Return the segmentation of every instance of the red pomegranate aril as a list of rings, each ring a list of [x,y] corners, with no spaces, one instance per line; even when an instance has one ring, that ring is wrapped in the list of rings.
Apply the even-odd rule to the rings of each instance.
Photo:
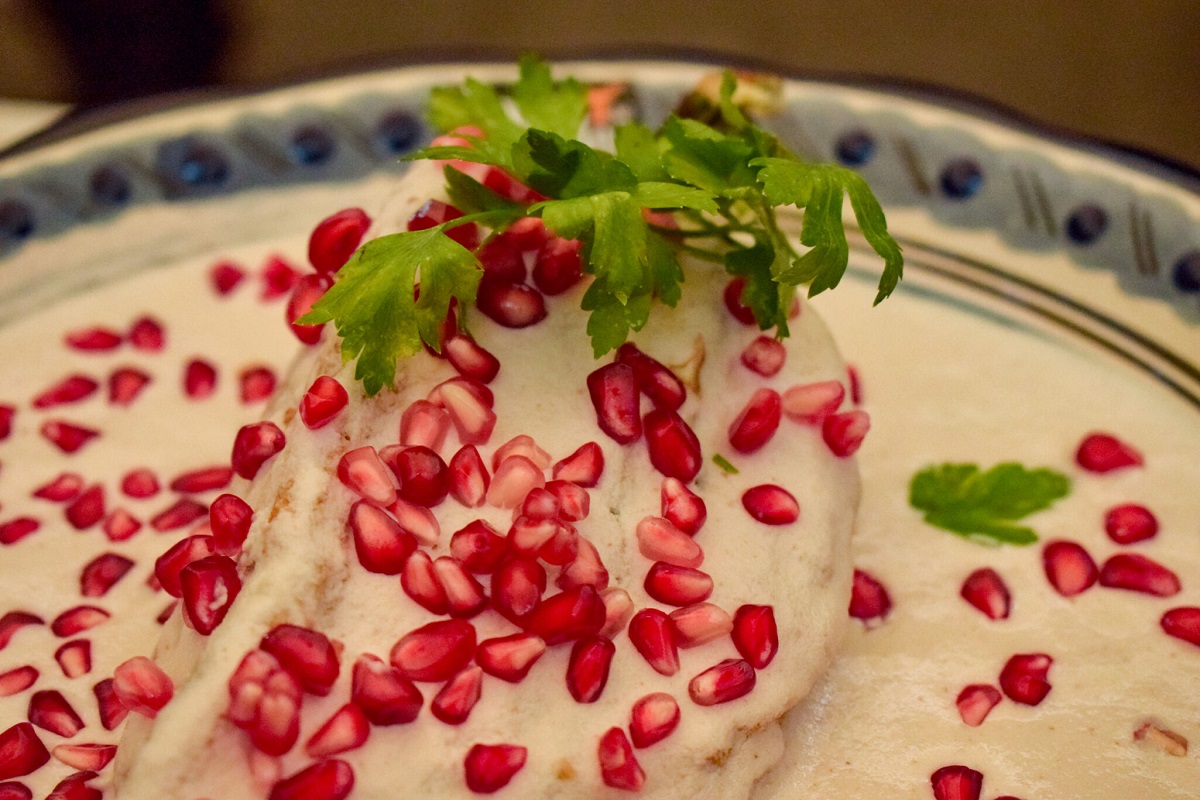
[[[348,703],[340,708],[314,732],[305,745],[305,752],[312,758],[322,758],[356,749],[366,744],[369,733],[369,722],[363,710],[353,703]]]
[[[122,480],[122,492],[131,498],[144,499],[156,495],[160,489],[159,480],[152,470],[144,468],[137,468],[127,473]]]
[[[489,384],[499,372],[500,362],[494,355],[481,346],[466,334],[458,334],[447,339],[443,345],[442,353],[455,369],[463,376]]]
[[[537,557],[551,565],[562,567],[572,563],[576,558],[579,552],[579,537],[577,529],[566,521],[556,520],[554,534],[537,549]]]
[[[1047,654],[1016,654],[1007,661],[1000,674],[999,679],[1000,688],[1008,698],[1020,704],[1035,706],[1041,703],[1052,688],[1046,678],[1054,660]]]
[[[518,745],[502,744],[491,745],[475,744],[468,751],[464,761],[464,771],[466,784],[471,791],[480,794],[488,794],[496,792],[510,783],[512,779],[525,765],[527,754],[526,748]]]
[[[1077,543],[1065,540],[1055,540],[1044,545],[1042,557],[1044,572],[1052,587],[1064,597],[1071,597],[1081,593],[1095,584],[1099,576],[1095,562],[1083,547]]]
[[[242,403],[251,404],[265,401],[271,397],[275,390],[277,383],[276,375],[270,367],[260,365],[246,368],[239,373],[240,398]]]
[[[573,538],[575,556],[563,568],[556,579],[556,585],[564,589],[576,586],[589,585],[599,591],[603,591],[608,587],[609,575],[596,548],[586,537],[575,534]]]
[[[983,780],[983,775],[977,771],[961,765],[953,765],[940,768],[931,774],[931,785],[935,800],[980,800]]]
[[[802,424],[819,425],[840,407],[845,397],[845,389],[841,382],[834,380],[828,380],[808,384],[796,385],[785,390],[781,396],[783,413],[791,419]]]
[[[99,435],[100,432],[94,429],[60,420],[48,420],[41,425],[40,433],[44,438],[63,452],[67,454],[75,453]]]
[[[727,285],[723,293],[723,297],[726,308],[735,319],[743,324],[748,325],[756,324],[756,319],[751,308],[743,302],[743,294],[745,286],[745,278],[735,277]]]
[[[57,783],[44,800],[103,800],[104,794],[101,789],[86,785],[87,782],[99,777],[93,772],[84,771],[72,774]]]
[[[640,749],[650,746],[664,739],[672,733],[678,725],[681,716],[678,704],[672,695],[662,692],[657,692],[639,698],[632,706],[629,730],[633,747]]]
[[[481,695],[483,671],[480,666],[470,666],[461,670],[442,686],[431,702],[430,709],[433,716],[445,724],[458,725],[466,721]]]
[[[417,687],[396,668],[371,654],[361,654],[354,665],[352,675],[351,699],[362,711],[371,724],[382,726],[408,723],[416,719],[423,703],[423,698]]]
[[[19,722],[0,733],[0,780],[8,780],[31,774],[50,761],[50,754],[38,736],[32,725],[27,722]]]
[[[467,666],[474,656],[477,644],[475,627],[470,623],[459,618],[432,622],[420,627],[401,637],[391,650],[390,661],[409,680],[424,682],[437,682],[449,680]]]
[[[449,608],[448,599],[434,570],[432,558],[425,551],[417,550],[405,562],[401,575],[401,586],[405,593],[422,607],[435,614],[446,614]]]
[[[83,721],[60,692],[53,690],[44,690],[31,694],[28,709],[28,719],[33,725],[66,738],[71,738],[86,726]]]
[[[625,444],[638,440],[642,434],[642,421],[640,415],[640,395],[632,366],[620,363],[612,363],[598,368],[587,376],[587,384],[592,403],[597,415],[597,423],[602,431],[616,442]]]
[[[92,667],[91,644],[88,639],[79,639],[65,642],[55,652],[55,659],[66,678],[73,679],[89,673]]]
[[[317,762],[276,783],[271,790],[267,800],[344,800],[351,792],[355,783],[353,768],[345,761],[337,759],[326,759]]]
[[[636,533],[639,549],[642,555],[653,561],[662,561],[675,566],[696,568],[700,566],[704,559],[703,551],[697,542],[687,534],[680,530],[665,518],[650,516],[642,519],[636,526]]]
[[[299,277],[299,272],[278,255],[272,255],[267,258],[261,271],[260,277],[263,283],[263,288],[260,296],[263,301],[271,301],[286,295],[291,291]]]
[[[337,272],[357,249],[371,223],[371,218],[361,208],[345,208],[320,221],[314,228],[309,238],[307,251],[310,264],[320,273],[332,274]]]
[[[659,609],[645,608],[634,614],[629,623],[628,635],[635,648],[655,671],[666,676],[674,675],[680,668],[676,635],[673,624],[669,616]]]
[[[162,588],[172,597],[182,597],[182,589],[179,576],[183,569],[190,563],[217,553],[215,539],[211,535],[198,534],[185,537],[169,548],[155,561],[154,574]]]
[[[794,496],[782,487],[772,484],[765,484],[752,487],[742,494],[742,504],[751,517],[759,522],[769,525],[785,525],[793,523],[799,518],[800,510],[799,505]]]
[[[107,538],[112,541],[123,541],[133,536],[142,526],[141,521],[134,517],[126,510],[118,508],[108,513],[103,522],[102,527]]]
[[[277,659],[283,669],[295,678],[304,691],[319,696],[328,694],[339,673],[340,666],[338,649],[324,634],[304,627],[288,624],[280,624],[269,631],[259,643],[259,648]]]
[[[117,553],[104,553],[91,560],[82,570],[80,581],[81,594],[85,597],[102,597],[135,565],[133,561]]]
[[[407,226],[408,231],[426,230],[463,216],[462,211],[455,207],[435,199],[427,202],[408,219]],[[473,223],[466,223],[446,229],[446,234],[467,249],[473,251],[478,247],[480,237],[478,227]]]
[[[645,786],[646,774],[635,757],[632,747],[623,729],[613,726],[600,739],[598,753],[602,779],[607,786],[625,791],[638,792]]]
[[[779,647],[778,631],[772,606],[747,604],[738,608],[733,618],[731,638],[739,654],[755,669],[763,669],[769,665],[777,654]]]
[[[195,400],[205,399],[211,396],[215,392],[217,383],[217,370],[215,366],[206,360],[195,358],[186,363],[184,368],[183,383],[184,394],[190,399]]]
[[[675,606],[685,606],[707,600],[713,589],[713,580],[711,576],[699,570],[658,561],[653,564],[647,573],[644,583],[645,590],[652,598],[662,603]]]
[[[545,488],[557,501],[561,518],[571,522],[579,521],[587,517],[590,511],[590,494],[582,487],[570,481],[556,479],[547,482]]]
[[[500,563],[493,575],[491,586],[493,606],[504,616],[510,620],[518,623],[534,610],[540,602],[547,585],[547,576],[544,567],[534,560],[510,556]]]
[[[550,646],[598,633],[605,622],[605,606],[596,589],[589,585],[581,585],[544,598],[524,619],[526,629],[537,635]]]
[[[1159,528],[1158,520],[1149,509],[1139,504],[1122,504],[1109,509],[1105,516],[1105,530],[1111,540],[1122,545],[1128,545],[1151,538],[1157,535]]]
[[[449,494],[461,504],[469,508],[480,507],[486,500],[491,478],[475,445],[465,445],[452,456],[447,468],[448,488]]]
[[[78,634],[102,624],[110,618],[110,613],[103,609],[93,606],[81,605],[69,609],[59,614],[50,624],[51,631],[60,638],[67,638]]]
[[[493,470],[497,469],[501,463],[508,458],[515,455],[524,456],[537,466],[540,470],[544,470],[550,466],[552,460],[550,454],[538,445],[531,436],[524,434],[519,434],[498,447],[492,455],[492,466]]]
[[[389,454],[388,464],[399,483],[399,495],[410,502],[426,507],[433,507],[443,501],[448,494],[450,482],[447,465],[436,452],[427,447],[419,446],[405,447]]]
[[[316,378],[299,403],[299,413],[303,424],[311,430],[319,429],[333,420],[348,405],[348,393],[341,383],[329,376],[322,375]]]
[[[483,640],[478,645],[475,656],[476,663],[488,674],[510,683],[517,683],[525,678],[534,664],[546,650],[546,644],[538,637],[529,633],[516,633],[510,635]]]
[[[676,411],[686,401],[686,389],[682,381],[667,367],[632,344],[627,342],[618,348],[616,362],[629,365],[633,370],[635,381],[640,391],[648,397],[656,408],[669,411]]]
[[[525,284],[509,283],[491,278],[485,273],[479,284],[476,299],[476,305],[483,314],[504,327],[516,329],[528,327],[537,323],[546,317],[547,313],[543,296],[538,290]]]
[[[11,545],[32,534],[39,530],[41,524],[39,520],[29,517],[19,517],[0,524],[0,545]]]
[[[387,509],[402,527],[414,536],[421,545],[436,546],[440,537],[440,527],[435,516],[428,508],[411,503],[403,498],[398,497]]]
[[[51,752],[54,758],[60,762],[76,770],[83,771],[98,772],[111,763],[116,754],[116,745],[108,744],[66,744],[55,746]]]
[[[476,253],[485,274],[498,281],[515,284],[524,283],[528,275],[523,255],[510,237],[501,234],[490,238],[482,244]]]
[[[1100,569],[1099,582],[1102,586],[1139,592],[1161,597],[1169,597],[1178,593],[1181,589],[1180,579],[1173,571],[1146,556],[1128,553],[1119,553],[1110,557]]]
[[[554,237],[547,240],[539,250],[532,268],[532,279],[535,286],[546,295],[554,296],[567,291],[582,279],[582,270],[580,254],[581,243],[577,240]]]
[[[702,453],[697,436],[676,412],[656,408],[647,413],[643,420],[643,430],[651,463],[663,475],[677,479],[684,483],[690,482],[699,471],[702,464]]]
[[[892,602],[884,585],[873,576],[865,571],[854,569],[852,591],[849,609],[850,616],[870,624],[881,622],[890,613]]]
[[[961,718],[966,725],[973,727],[980,726],[990,712],[1002,699],[1001,692],[989,684],[973,684],[965,687],[961,690],[956,699],[956,705]]]
[[[114,370],[109,376],[107,384],[107,392],[108,400],[111,404],[121,406],[128,406],[138,397],[151,380],[151,376],[142,370],[130,367],[122,367]]]
[[[75,403],[85,399],[95,392],[99,385],[95,380],[85,375],[77,374],[72,374],[38,394],[32,401],[32,407],[39,409],[44,409],[62,405]]]
[[[870,428],[870,419],[867,411],[853,410],[845,412],[833,413],[823,419],[822,426],[822,433],[824,441],[834,455],[840,458],[846,458],[857,452]]]
[[[742,352],[740,357],[741,363],[753,372],[764,377],[772,377],[780,371],[785,362],[787,353],[783,343],[776,338],[760,335],[753,340]]]
[[[113,690],[121,703],[132,711],[152,719],[170,700],[174,693],[174,686],[172,681],[160,667],[151,660],[143,656],[135,656],[118,665],[113,674]]]
[[[397,484],[393,473],[380,457],[374,447],[368,445],[350,450],[343,455],[337,466],[337,475],[342,484],[371,504],[382,507],[392,504],[397,499]]]
[[[276,424],[267,420],[243,426],[236,435],[231,456],[231,464],[236,474],[245,479],[253,479],[266,461],[281,451],[286,446],[286,437]]]
[[[491,478],[486,497],[488,505],[504,508],[515,508],[522,504],[525,497],[534,489],[543,487],[545,483],[544,471],[528,458],[522,455],[513,455],[504,459],[497,468]]]
[[[561,518],[561,505],[558,498],[544,487],[538,487],[529,491],[520,506],[519,514],[534,520],[542,521],[547,520],[553,520]]]
[[[35,683],[39,676],[38,670],[32,666],[26,665],[8,670],[0,674],[0,697],[8,697],[24,691]]]
[[[226,493],[217,497],[209,507],[209,522],[216,552],[227,555],[234,555],[239,553],[248,534],[253,520],[253,510],[245,501],[233,494]]]
[[[9,611],[0,618],[0,650],[7,646],[17,631],[26,626],[46,624],[42,618],[29,612],[19,611]]]
[[[703,525],[707,517],[707,510],[704,501],[687,487],[683,482],[675,478],[668,477],[663,480],[661,488],[661,515],[677,528],[690,536],[694,536]]]
[[[734,449],[742,453],[753,453],[765,446],[777,431],[782,413],[781,397],[775,390],[767,388],[759,388],[753,394],[738,416],[731,424],[728,433],[729,442]]]
[[[97,701],[98,716],[104,729],[111,731],[116,729],[127,716],[130,711],[119,701],[113,688],[113,678],[107,678],[94,685],[93,692]]]
[[[298,739],[300,723],[299,713],[302,690],[296,678],[283,668],[274,656],[256,648],[245,655],[228,683],[230,697],[226,715],[233,724],[247,732],[254,747],[259,751],[271,756],[280,756],[289,751]]]
[[[1200,648],[1200,607],[1177,607],[1169,610],[1163,614],[1160,620],[1160,626],[1169,635],[1196,646]]]
[[[226,555],[213,555],[191,562],[180,573],[183,605],[186,613],[186,619],[192,628],[202,635],[208,635],[219,626],[241,589],[241,581],[235,562]]]
[[[433,560],[434,573],[446,596],[449,616],[457,618],[470,618],[480,613],[488,604],[488,599],[482,586],[462,565],[450,556],[441,556]]]
[[[1084,438],[1076,452],[1076,462],[1082,468],[1090,472],[1105,473],[1118,469],[1143,465],[1143,457],[1136,449],[1112,435],[1105,433],[1091,433]]]
[[[556,480],[568,481],[584,488],[591,488],[597,485],[604,468],[604,460],[603,451],[596,442],[587,442],[570,455],[554,464],[552,470],[552,477]]]
[[[469,523],[450,537],[450,555],[469,571],[478,574],[493,573],[507,554],[508,546],[507,540],[487,522],[481,519]]]
[[[551,236],[540,217],[528,216],[517,220],[507,227],[501,235],[510,241],[520,252],[533,252],[538,250]]]
[[[232,468],[225,466],[213,466],[181,473],[170,482],[170,488],[174,491],[185,493],[201,493],[212,490],[225,488],[232,479]]]
[[[402,414],[400,424],[400,444],[404,446],[423,446],[435,451],[440,450],[448,434],[451,423],[448,412],[443,408],[428,400],[418,399],[408,406]]]
[[[966,601],[993,620],[1006,619],[1009,615],[1011,607],[1011,596],[1007,585],[995,570],[985,567],[972,572],[964,581],[960,593]]]
[[[443,382],[434,391],[437,400],[446,410],[459,438],[460,443],[464,445],[479,445],[487,442],[496,424],[496,416],[491,406],[491,393],[482,384],[467,378]]]
[[[566,676],[567,687],[571,695],[577,702],[586,704],[595,702],[600,698],[607,683],[612,660],[615,653],[615,646],[612,640],[604,636],[594,635],[578,639],[573,646],[569,659]]]
[[[242,282],[245,278],[245,271],[232,262],[219,262],[209,269],[209,280],[214,290],[218,296],[226,296],[233,292]]]
[[[76,473],[70,472],[63,472],[47,483],[40,486],[32,492],[32,496],[55,502],[67,502],[76,498],[83,489],[84,482],[82,477]]]
[[[64,338],[66,345],[73,349],[83,351],[108,351],[116,348],[123,342],[123,336],[113,329],[101,326],[92,327],[74,330],[67,333]]]
[[[207,506],[189,498],[184,497],[177,500],[169,506],[150,519],[151,528],[159,532],[166,532],[180,529],[199,519],[204,518],[208,511]]]
[[[0,404],[0,441],[7,439],[11,434],[16,410],[12,405],[6,404]]]
[[[756,682],[756,672],[748,662],[740,659],[726,659],[695,676],[688,684],[689,697],[698,705],[709,706],[732,701],[744,696],[754,689]]]
[[[733,629],[733,620],[727,612],[713,604],[705,602],[676,609],[669,614],[677,636],[677,643],[680,648],[690,648],[709,642],[730,634]]]
[[[142,316],[132,322],[127,335],[128,341],[134,349],[145,352],[161,352],[165,346],[166,340],[165,328],[159,320],[149,316]]]

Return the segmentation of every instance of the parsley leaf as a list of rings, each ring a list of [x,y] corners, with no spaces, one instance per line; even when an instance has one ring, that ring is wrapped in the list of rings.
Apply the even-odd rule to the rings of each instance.
[[[557,82],[552,79],[550,66],[535,56],[524,56],[520,62],[520,76],[513,90],[513,97],[524,120],[531,127],[545,130],[563,137],[575,137],[587,112],[587,89],[583,84],[572,78]]]
[[[950,463],[929,467],[916,473],[910,483],[910,505],[923,512],[925,521],[932,525],[966,537],[989,543],[1031,544],[1039,538],[1032,529],[1017,522],[1023,518],[1046,508],[1069,493],[1071,481],[1064,475],[1048,468],[1028,469],[1017,463],[1005,462],[983,472],[976,464]]]

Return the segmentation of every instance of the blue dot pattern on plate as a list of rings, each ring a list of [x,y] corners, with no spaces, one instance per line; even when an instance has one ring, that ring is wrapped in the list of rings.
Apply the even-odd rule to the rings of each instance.
[[[835,149],[837,157],[841,163],[853,167],[858,167],[868,163],[875,154],[876,143],[873,137],[865,130],[858,129],[847,132],[838,138]]]
[[[327,129],[314,125],[300,127],[293,135],[288,149],[291,159],[297,164],[308,166],[313,166],[325,163],[333,156],[337,147],[336,141],[331,133]]]
[[[419,119],[412,113],[402,110],[398,110],[389,113],[380,119],[375,130],[375,137],[378,144],[386,154],[397,155],[403,154],[413,149],[423,134],[423,127]]]
[[[1190,294],[1200,292],[1200,250],[1194,250],[1182,256],[1176,263],[1172,273],[1172,280],[1179,291]]]
[[[1108,214],[1103,207],[1093,204],[1084,204],[1075,209],[1067,219],[1065,227],[1068,237],[1077,244],[1085,245],[1090,244],[1098,239],[1107,231],[1109,224]]]
[[[132,195],[132,188],[128,177],[122,169],[114,165],[104,165],[94,170],[89,177],[89,194],[99,205],[107,207],[117,207],[122,206],[128,202]]]
[[[170,140],[160,146],[158,156],[158,171],[177,187],[201,190],[218,188],[228,180],[230,175],[230,164],[227,155],[215,145],[190,137]]]
[[[0,201],[0,241],[18,242],[31,236],[34,232],[36,227],[32,211],[25,204],[15,200]]]
[[[982,169],[975,160],[967,158],[957,158],[947,163],[940,175],[939,182],[940,188],[947,197],[958,200],[970,198],[977,194],[984,185],[984,177]]]

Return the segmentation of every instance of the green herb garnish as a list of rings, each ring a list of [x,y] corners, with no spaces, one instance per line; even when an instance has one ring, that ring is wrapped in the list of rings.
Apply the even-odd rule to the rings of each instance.
[[[1038,538],[1033,529],[1016,523],[1028,515],[1045,509],[1069,493],[1071,481],[1063,474],[1047,468],[1028,469],[1019,463],[1000,463],[984,472],[975,464],[944,464],[923,469],[914,475],[910,484],[910,505],[924,513],[924,520],[930,524],[965,537],[991,544],[1003,543],[1025,545],[1036,542]]]
[[[731,274],[745,278],[744,300],[762,329],[788,335],[787,317],[796,288],[807,284],[810,297],[837,285],[847,267],[849,252],[842,220],[843,198],[847,196],[864,236],[885,262],[875,302],[886,299],[902,276],[902,251],[888,233],[879,203],[859,175],[838,166],[806,163],[787,150],[774,135],[754,124],[733,101],[737,79],[726,73],[712,124],[672,115],[657,132],[637,122],[616,127],[612,154],[576,139],[587,112],[587,87],[572,79],[553,81],[548,64],[526,57],[507,97],[498,88],[469,78],[464,85],[434,90],[428,111],[433,125],[443,131],[474,125],[483,135],[466,137],[471,146],[427,147],[410,159],[457,159],[498,167],[549,199],[527,207],[504,199],[459,171],[446,167],[449,196],[466,216],[427,231],[392,234],[367,243],[338,274],[337,283],[301,322],[312,325],[332,320],[343,339],[343,358],[360,358],[356,374],[371,395],[394,382],[396,361],[418,351],[423,343],[438,348],[438,326],[452,297],[464,308],[473,300],[481,270],[475,256],[442,234],[453,225],[478,222],[498,233],[523,216],[539,216],[555,235],[581,240],[584,270],[593,277],[580,305],[590,314],[587,328],[596,358],[614,349],[645,324],[655,301],[675,306],[682,290],[681,253],[719,263]],[[805,211],[799,241],[807,250],[798,252],[780,227],[777,210],[788,205]],[[412,301],[414,282],[419,283],[419,300]],[[509,114],[509,101],[522,121]]]
[[[715,453],[712,457],[713,463],[727,473],[735,475],[740,473],[737,467],[732,464],[726,457],[719,453]]]

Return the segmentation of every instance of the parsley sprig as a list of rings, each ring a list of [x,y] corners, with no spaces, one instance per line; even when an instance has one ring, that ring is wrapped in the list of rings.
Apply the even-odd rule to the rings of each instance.
[[[437,349],[439,328],[453,298],[464,308],[473,300],[482,269],[473,255],[443,234],[453,225],[480,222],[497,233],[524,216],[539,216],[554,235],[581,240],[584,269],[592,278],[580,304],[589,314],[587,332],[597,357],[618,347],[646,322],[656,301],[673,307],[680,299],[685,276],[679,258],[683,254],[721,264],[728,273],[745,279],[743,299],[762,329],[788,335],[788,313],[797,287],[807,286],[810,297],[837,285],[847,268],[849,251],[842,219],[843,199],[847,196],[862,233],[884,262],[875,303],[889,296],[901,278],[904,258],[888,231],[881,207],[863,179],[847,168],[803,161],[784,147],[777,137],[752,122],[733,100],[737,82],[731,72],[723,77],[716,116],[709,123],[673,115],[656,131],[634,121],[613,131],[613,153],[591,146],[578,138],[588,110],[586,87],[575,79],[553,80],[548,64],[532,57],[521,60],[519,78],[508,93],[472,78],[462,85],[433,90],[428,111],[432,124],[443,132],[471,126],[481,134],[465,136],[469,145],[426,147],[409,158],[474,162],[499,168],[549,199],[526,206],[507,200],[453,167],[445,167],[448,195],[465,216],[428,230],[383,236],[365,244],[339,273],[337,282],[301,321],[309,325],[332,320],[343,340],[343,358],[358,358],[357,375],[370,395],[393,383],[397,360],[417,352],[423,342]],[[803,210],[799,252],[781,226],[777,211],[790,205]]]

